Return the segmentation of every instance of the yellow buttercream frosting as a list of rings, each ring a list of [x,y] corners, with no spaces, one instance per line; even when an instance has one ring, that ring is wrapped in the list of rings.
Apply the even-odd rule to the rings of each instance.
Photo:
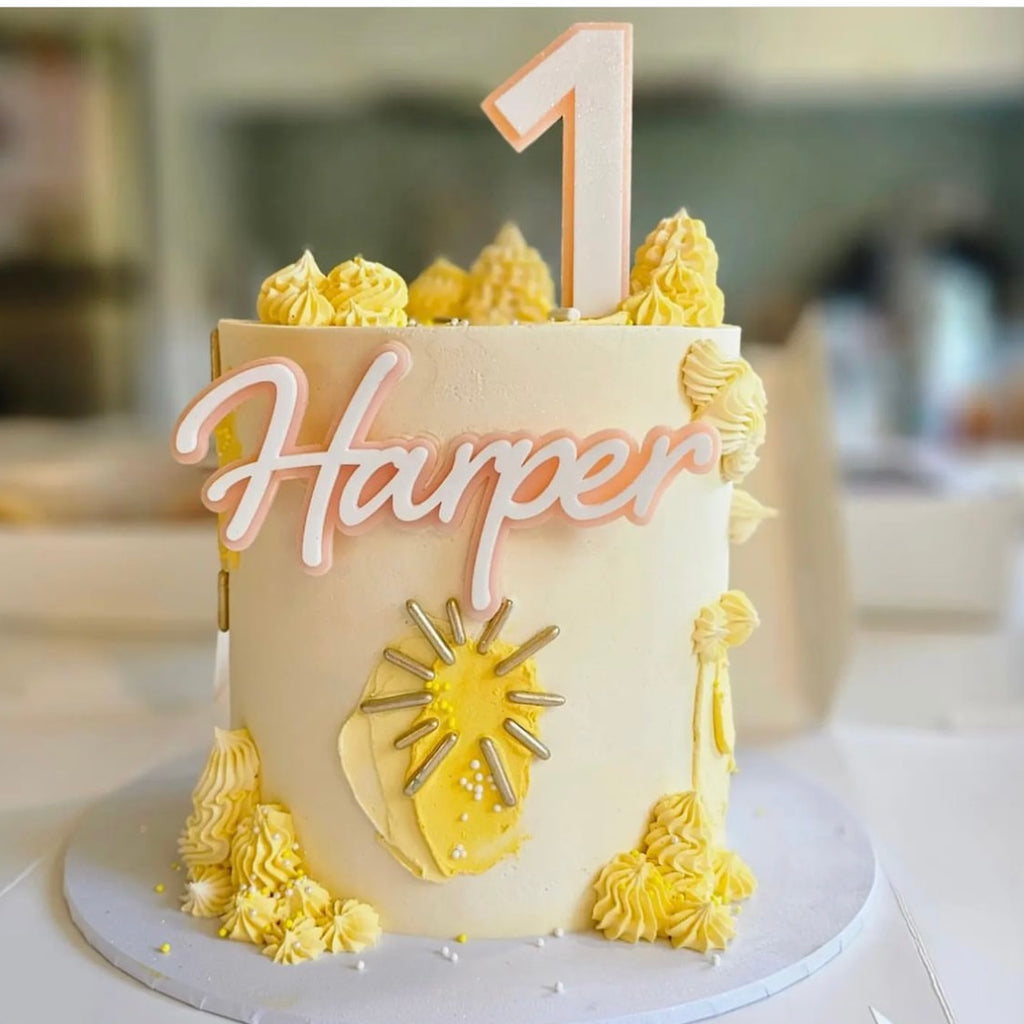
[[[350,952],[359,952],[377,942],[381,933],[379,916],[374,908],[367,904],[353,899],[341,901],[336,901],[322,920],[324,927],[324,938],[327,948],[333,953]]]
[[[262,893],[253,886],[247,886],[236,890],[222,919],[222,935],[233,940],[246,941],[259,945],[265,942],[279,920],[282,908],[276,898]]]
[[[232,837],[241,818],[249,814],[258,798],[259,776],[259,755],[246,729],[232,731],[215,729],[214,745],[192,796],[193,809],[178,844],[181,855],[190,868],[206,865],[226,864],[230,855]]]
[[[737,853],[727,850],[720,850],[715,853],[714,861],[715,895],[727,903],[735,902],[749,898],[757,888],[756,878],[749,867]]]
[[[735,589],[724,592],[721,596],[718,603],[725,618],[727,642],[728,646],[733,647],[741,645],[747,641],[760,622],[756,609],[743,591]]]
[[[257,314],[263,323],[291,326],[326,326],[332,322],[334,311],[324,292],[325,276],[317,265],[310,251],[306,250],[296,262],[275,272],[263,282],[257,302]]]
[[[279,892],[299,876],[302,870],[301,859],[295,849],[296,837],[291,814],[282,806],[274,804],[257,804],[250,816],[240,822],[232,841],[230,853],[232,877],[236,886],[254,885],[263,892]]]
[[[665,870],[688,876],[701,874],[711,869],[712,863],[707,816],[698,795],[691,792],[666,797],[656,805],[643,844],[644,853]]]
[[[636,324],[716,327],[722,324],[724,317],[724,297],[717,283],[718,256],[713,242],[708,236],[703,222],[689,216],[681,209],[674,217],[663,219],[638,248],[630,278],[630,293],[621,306]]]
[[[407,324],[406,306],[409,298],[406,283],[399,274],[382,264],[366,260],[358,256],[334,267],[327,276],[323,290],[333,309],[333,324],[340,326],[366,326],[401,327]]]
[[[735,934],[735,919],[731,909],[716,899],[706,901],[694,900],[682,900],[675,908],[670,918],[666,932],[674,947],[681,947],[705,953],[713,949],[724,949]]]
[[[225,914],[230,906],[235,889],[232,883],[230,871],[222,865],[201,865],[190,870],[181,907],[182,911],[196,917],[219,917]]]
[[[275,963],[292,965],[309,960],[315,960],[326,951],[322,928],[309,916],[300,916],[283,922],[275,930],[263,950],[264,954],[274,960]]]
[[[667,926],[673,907],[673,894],[671,886],[660,870],[638,850],[616,856],[601,872],[594,887],[597,897],[593,911],[595,925],[607,938],[636,943],[640,940],[654,941]]]
[[[311,877],[301,875],[288,883],[280,894],[284,917],[297,917],[304,915],[318,918],[326,913],[332,901],[330,892]]]
[[[437,259],[409,284],[407,314],[427,325],[437,320],[461,317],[469,279],[468,272],[443,257]]]
[[[729,524],[729,543],[741,544],[750,539],[763,521],[777,517],[779,511],[763,504],[745,490],[734,486],[730,507]]]
[[[724,359],[712,341],[702,340],[692,345],[682,363],[680,373],[682,389],[693,407],[693,416],[711,423],[718,429],[722,441],[721,471],[724,480],[735,482],[742,480],[757,464],[759,447],[765,441],[767,401],[762,381],[745,359]]]
[[[555,303],[554,284],[547,266],[536,250],[528,245],[516,224],[508,223],[500,230],[493,243],[484,248],[470,270],[462,314],[476,324],[508,324],[515,320],[522,322],[544,322]]]

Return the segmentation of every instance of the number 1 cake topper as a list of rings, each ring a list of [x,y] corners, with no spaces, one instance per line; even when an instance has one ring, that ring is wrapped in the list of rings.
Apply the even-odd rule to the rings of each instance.
[[[613,311],[628,293],[632,88],[632,25],[624,23],[580,23],[573,26],[496,89],[482,102],[484,112],[518,153],[526,148],[561,118],[563,122],[562,217],[562,305],[577,307],[585,317],[600,317]]]

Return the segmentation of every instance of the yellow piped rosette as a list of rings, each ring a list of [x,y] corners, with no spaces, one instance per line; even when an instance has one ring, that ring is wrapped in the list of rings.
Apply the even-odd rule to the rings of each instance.
[[[630,278],[630,293],[620,306],[634,324],[718,327],[724,320],[724,296],[717,284],[718,255],[702,221],[688,216],[685,210],[680,210],[674,217],[663,219],[638,248]]]
[[[298,260],[268,276],[262,284],[257,303],[258,318],[264,323],[291,326],[325,326],[331,324],[334,316],[334,309],[324,292],[325,278],[310,251],[306,250]]]
[[[404,327],[407,323],[406,306],[408,302],[408,290],[405,282],[399,274],[382,264],[369,261],[357,256],[334,267],[327,276],[323,291],[333,309],[333,324],[337,326],[382,327]]]
[[[460,318],[463,314],[463,308],[469,281],[469,273],[443,257],[437,259],[409,284],[407,314],[423,324],[431,324],[439,320]]]
[[[356,952],[376,943],[381,931],[377,911],[359,900],[336,900],[327,889],[306,874],[291,814],[281,805],[260,803],[259,754],[247,730],[215,730],[214,744],[192,796],[193,808],[178,844],[188,870],[181,910],[195,917],[220,917],[220,937],[253,943],[277,963],[293,964],[319,957],[324,952]]]
[[[462,315],[475,324],[509,324],[516,320],[525,323],[546,321],[549,313],[555,304],[554,284],[548,267],[536,250],[528,245],[516,224],[508,223],[500,230],[493,243],[484,248],[470,270]]]

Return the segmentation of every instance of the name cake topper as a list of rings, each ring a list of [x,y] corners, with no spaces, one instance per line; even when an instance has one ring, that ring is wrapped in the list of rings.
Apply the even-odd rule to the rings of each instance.
[[[494,612],[502,591],[497,579],[502,542],[509,530],[534,526],[556,516],[580,526],[596,526],[622,517],[640,525],[649,521],[664,490],[682,470],[699,475],[718,467],[720,436],[712,425],[697,421],[678,428],[654,426],[640,442],[619,430],[603,430],[580,439],[563,430],[537,437],[525,432],[461,435],[442,448],[425,437],[368,440],[378,410],[413,364],[407,347],[389,342],[377,352],[321,445],[296,444],[308,404],[308,381],[301,367],[285,356],[252,361],[220,377],[195,397],[179,418],[172,435],[172,453],[180,463],[201,462],[218,423],[233,410],[258,394],[271,393],[273,406],[254,455],[231,462],[212,474],[202,490],[203,503],[222,515],[221,540],[228,549],[242,551],[254,542],[282,481],[292,478],[308,479],[300,541],[301,562],[310,573],[321,574],[331,569],[335,531],[352,537],[382,521],[459,527],[477,498],[466,570],[465,599],[482,616]]]

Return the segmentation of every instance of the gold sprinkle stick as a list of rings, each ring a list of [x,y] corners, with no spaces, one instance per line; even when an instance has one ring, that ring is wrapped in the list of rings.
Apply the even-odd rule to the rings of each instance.
[[[446,603],[446,610],[452,633],[453,641],[456,646],[460,646],[465,643],[466,637],[463,622],[459,605],[455,598],[450,598]]]
[[[498,609],[492,618],[486,623],[477,643],[477,653],[486,654],[489,650],[491,645],[498,636],[508,618],[513,606],[512,601],[508,599],[503,599]]]
[[[432,668],[416,660],[393,648],[388,648],[383,651],[384,659],[425,681],[431,681],[436,677]]]
[[[506,718],[503,723],[503,727],[511,737],[540,759],[547,760],[550,756],[550,749],[545,745],[532,733],[512,718]]]
[[[434,732],[439,726],[439,720],[436,718],[428,718],[421,723],[401,734],[394,741],[394,747],[397,749],[404,749],[412,745],[420,739]]]
[[[451,665],[455,663],[455,656],[452,650],[418,603],[412,599],[405,603],[408,613],[438,655],[446,664]]]
[[[230,575],[227,570],[221,569],[218,574],[218,631],[223,632],[228,632],[230,628]]]
[[[559,694],[517,690],[506,693],[507,700],[515,704],[545,707],[557,707],[565,704],[566,698]]]
[[[361,710],[366,713],[375,713],[417,707],[423,707],[431,703],[433,697],[429,692],[421,691],[414,691],[410,692],[404,692],[388,696],[364,700],[360,705]]]
[[[506,658],[498,662],[494,669],[495,674],[500,677],[515,669],[534,654],[557,638],[560,631],[558,626],[550,626],[541,630],[525,642]]]
[[[495,785],[505,805],[511,807],[516,805],[517,799],[497,745],[490,737],[481,737],[480,746],[486,761],[491,771]]]
[[[410,796],[415,795],[454,747],[458,739],[458,734],[454,732],[449,732],[438,742],[427,757],[409,778],[404,788],[405,795]]]

